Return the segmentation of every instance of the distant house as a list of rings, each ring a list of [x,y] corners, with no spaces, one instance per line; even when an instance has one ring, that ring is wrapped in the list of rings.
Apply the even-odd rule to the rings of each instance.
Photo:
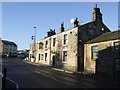
[[[1,40],[0,43],[0,55],[2,55],[3,57],[6,56],[4,57],[8,56],[6,57],[11,56],[15,56],[17,52],[17,45],[13,42],[5,40]]]
[[[116,31],[105,33],[91,40],[86,42],[84,45],[84,70],[92,73],[100,73],[105,75],[106,74],[112,76],[118,77],[119,76],[120,78],[120,30]]]

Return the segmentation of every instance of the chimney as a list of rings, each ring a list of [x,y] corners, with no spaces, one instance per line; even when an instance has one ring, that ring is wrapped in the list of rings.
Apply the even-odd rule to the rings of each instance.
[[[55,32],[55,28],[54,30],[50,29],[51,30],[47,32],[47,37],[49,37],[56,34]]]
[[[61,22],[60,31],[60,32],[64,32],[64,25],[63,27],[64,21],[62,24]]]
[[[97,5],[96,3],[94,8],[93,15],[93,21],[98,21],[102,22],[102,15],[100,11],[100,8],[97,7]]]
[[[79,26],[80,24],[78,20],[78,18],[76,18],[76,20],[74,22],[74,28]]]

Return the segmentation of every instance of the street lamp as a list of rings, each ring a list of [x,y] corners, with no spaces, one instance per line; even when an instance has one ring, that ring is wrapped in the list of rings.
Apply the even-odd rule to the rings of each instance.
[[[34,38],[34,44],[36,41],[36,27],[32,27],[35,29]]]
[[[33,52],[34,58],[34,63],[36,59],[35,57],[36,51],[36,46],[35,48],[36,44],[35,46],[36,40],[36,27],[33,27],[35,31],[34,34],[35,35],[31,37],[33,41],[34,38],[34,52],[33,50],[34,54]]]

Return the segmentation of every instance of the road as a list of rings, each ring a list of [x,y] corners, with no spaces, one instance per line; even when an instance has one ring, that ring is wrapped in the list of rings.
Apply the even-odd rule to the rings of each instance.
[[[19,88],[96,88],[103,87],[103,88],[107,87],[111,88],[118,87],[118,84],[107,81],[104,82],[97,79],[96,78],[95,80],[93,76],[92,78],[84,75],[75,74],[63,72],[54,70],[52,67],[43,66],[39,66],[28,63],[19,58],[6,58],[2,60],[3,62],[3,68],[7,68],[7,78],[8,78],[16,82],[17,82]]]

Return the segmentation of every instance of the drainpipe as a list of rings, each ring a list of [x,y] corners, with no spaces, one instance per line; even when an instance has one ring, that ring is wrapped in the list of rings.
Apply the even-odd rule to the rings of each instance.
[[[78,38],[77,43],[77,59],[76,64],[77,62],[76,66],[77,64],[76,71],[78,71],[78,68],[79,64],[78,66],[79,62],[78,64],[79,60],[78,62],[79,58],[79,28],[78,26],[77,33],[77,38],[78,36],[77,40]]]
[[[50,39],[50,58],[49,65],[51,65],[51,36]]]

